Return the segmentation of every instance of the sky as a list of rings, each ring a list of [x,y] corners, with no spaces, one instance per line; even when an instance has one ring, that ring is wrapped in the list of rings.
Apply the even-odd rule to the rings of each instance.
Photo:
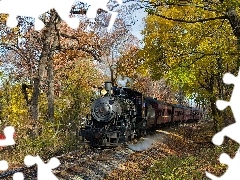
[[[142,40],[143,36],[141,35],[141,31],[142,31],[144,27],[144,23],[143,19],[147,14],[148,13],[144,12],[144,9],[140,9],[142,10],[139,10],[133,13],[133,16],[137,16],[135,17],[136,19],[136,24],[132,26],[132,31],[133,35],[135,35],[138,39]]]

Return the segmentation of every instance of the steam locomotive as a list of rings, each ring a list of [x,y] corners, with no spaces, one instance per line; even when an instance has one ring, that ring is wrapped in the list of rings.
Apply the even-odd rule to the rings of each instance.
[[[192,120],[200,120],[202,112],[196,108],[187,107],[180,105],[169,104],[150,97],[143,97],[142,93],[125,87],[117,87],[112,85],[112,82],[105,82],[105,89],[107,93],[103,96],[93,101],[91,107],[91,114],[87,117],[85,125],[80,128],[79,134],[82,138],[83,142],[87,142],[91,146],[97,147],[108,146],[117,146],[131,140],[136,137],[144,136],[148,130],[155,128],[163,124],[177,122],[184,122]]]

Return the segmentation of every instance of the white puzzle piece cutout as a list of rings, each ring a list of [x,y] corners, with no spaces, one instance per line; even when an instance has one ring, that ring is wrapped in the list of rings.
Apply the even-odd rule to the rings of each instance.
[[[45,164],[39,156],[33,157],[35,156],[27,155],[24,160],[25,165],[30,166],[34,166],[32,165],[37,164],[38,168],[38,173],[37,171],[38,176],[38,180],[58,180],[58,178],[53,174],[52,170],[60,165],[60,161],[56,158],[55,157],[51,158],[47,164]]]
[[[14,173],[13,178],[13,180],[24,180],[24,176],[22,172],[16,172],[18,173]]]
[[[15,133],[14,127],[10,126],[8,126],[4,128],[4,133],[5,139],[1,139],[0,142],[0,147],[5,146],[10,146],[15,144],[15,142],[13,138],[14,136],[14,131]],[[8,168],[8,162],[4,160],[1,160],[0,163],[0,171],[6,171]]]
[[[111,14],[112,15],[107,29],[110,30],[112,27],[115,21],[118,14],[117,12],[109,11],[108,7],[107,6],[107,5],[109,1],[110,0],[82,0],[80,1],[88,4],[90,4],[90,6],[86,14],[88,18],[92,19],[96,18],[97,14],[97,10],[100,9],[104,10]],[[117,0],[118,4],[122,4],[122,0]]]
[[[220,110],[224,110],[227,106],[230,106],[236,121],[235,123],[228,126],[224,128],[213,136],[212,141],[214,144],[219,146],[223,144],[224,138],[225,136],[230,138],[237,142],[239,145],[240,143],[240,134],[239,136],[240,128],[240,111],[239,107],[240,103],[240,70],[237,77],[229,73],[227,73],[223,76],[223,80],[225,84],[234,84],[232,95],[229,102],[221,100],[216,101],[217,108]],[[220,177],[217,177],[207,172],[206,171],[206,176],[212,179],[213,180],[239,180],[240,178],[240,173],[239,169],[240,165],[240,149],[239,149],[236,154],[234,158],[232,159],[225,153],[221,154],[220,158],[220,162],[228,165],[228,169],[225,173],[225,174]]]
[[[0,146],[10,146],[15,144],[14,137],[13,139],[14,135],[14,131],[15,133],[14,127],[10,126],[6,126],[8,127],[5,127],[4,132],[4,134],[6,138],[2,140],[1,138],[0,142]]]
[[[228,106],[230,106],[234,115],[235,119],[236,122],[226,127],[221,131],[215,134],[212,140],[215,145],[220,145],[222,144],[224,140],[224,136],[227,136],[240,144],[240,138],[239,134],[240,128],[240,111],[239,107],[240,103],[240,77],[239,72],[237,77],[229,73],[226,73],[223,78],[224,83],[229,84],[234,84],[234,88],[229,102],[224,101],[222,100],[218,100],[216,103],[217,107],[219,110],[223,110]]]
[[[1,0],[0,3],[0,12],[3,13],[9,14],[8,20],[7,21],[7,25],[11,28],[16,27],[18,22],[17,21],[16,17],[18,16],[22,16],[31,17],[35,18],[35,28],[36,30],[40,30],[44,27],[44,23],[38,18],[40,15],[54,8],[58,13],[61,18],[72,28],[77,28],[79,24],[79,21],[75,18],[70,18],[69,14],[72,6],[73,4],[73,0]]]
[[[16,18],[18,16],[23,16],[35,18],[35,29],[39,31],[40,30],[44,27],[44,24],[39,18],[40,15],[54,8],[57,12],[63,21],[64,20],[71,28],[75,29],[78,28],[79,24],[79,20],[76,18],[70,18],[70,16],[69,16],[74,0],[1,0],[0,3],[0,13],[10,14],[9,15],[7,22],[7,27],[8,25],[11,29],[17,26],[18,22]],[[90,18],[95,18],[97,14],[97,9],[102,9],[112,14],[112,15],[111,19],[109,23],[108,30],[112,27],[117,15],[117,12],[108,11],[107,4],[109,0],[80,0],[80,2],[86,3],[90,5],[90,6],[87,12],[87,17]],[[118,4],[122,4],[122,0],[117,0]]]
[[[1,160],[0,163],[0,171],[6,171],[8,168],[8,162],[4,160]]]
[[[239,180],[240,176],[240,170],[239,172],[240,162],[240,150],[239,148],[234,158],[232,160],[226,153],[222,153],[220,156],[219,161],[224,164],[228,165],[228,170],[220,177],[216,177],[216,176],[211,174],[211,173],[206,172],[206,176],[212,179],[213,180]]]

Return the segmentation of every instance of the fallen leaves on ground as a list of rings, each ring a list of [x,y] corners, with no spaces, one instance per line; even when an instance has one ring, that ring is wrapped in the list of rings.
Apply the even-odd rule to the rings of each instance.
[[[182,180],[207,179],[205,173],[207,171],[220,177],[226,170],[227,166],[219,162],[218,159],[221,153],[226,152],[233,158],[238,147],[236,143],[228,139],[221,147],[215,146],[211,141],[214,134],[211,120],[204,123],[188,124],[163,130],[159,130],[156,132],[164,135],[164,139],[156,141],[152,147],[144,151],[132,153],[126,162],[119,164],[119,167],[110,173],[105,179],[109,180],[122,179],[126,180],[135,179],[157,179],[176,180],[174,179]]]

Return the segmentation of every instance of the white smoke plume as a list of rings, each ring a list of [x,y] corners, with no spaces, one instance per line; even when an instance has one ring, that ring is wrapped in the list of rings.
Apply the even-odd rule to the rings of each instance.
[[[118,86],[125,87],[127,86],[127,82],[128,83],[131,85],[133,82],[131,78],[127,77],[123,77],[120,75],[119,74],[117,81]]]
[[[157,134],[155,135],[146,137],[143,141],[136,144],[128,144],[128,148],[129,148],[134,151],[142,151],[146,150],[150,148],[154,145],[154,143],[158,142],[162,142],[163,140],[163,135]]]

